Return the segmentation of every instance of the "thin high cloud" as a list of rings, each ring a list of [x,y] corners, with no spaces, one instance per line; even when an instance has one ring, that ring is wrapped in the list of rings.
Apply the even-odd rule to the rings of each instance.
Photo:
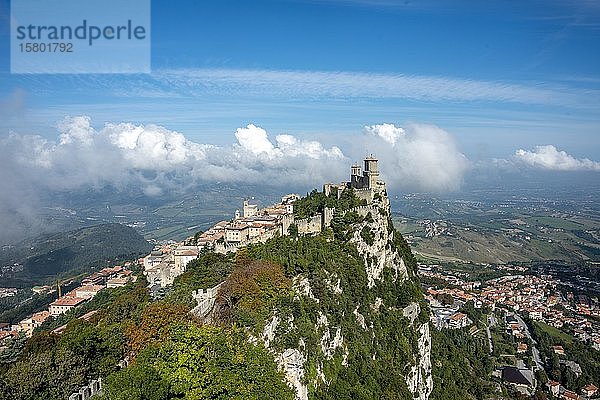
[[[588,107],[590,96],[600,97],[597,90],[575,89],[564,86],[532,82],[526,85],[510,83],[445,77],[351,72],[297,71],[222,69],[179,69],[155,71],[150,78],[157,84],[154,92],[158,96],[164,96],[162,89],[186,96],[209,92],[233,94],[281,96],[289,97],[346,98],[397,98],[421,101],[481,101],[538,104],[557,104]],[[145,85],[143,93],[150,96],[154,91]]]
[[[525,82],[489,81],[451,77],[339,71],[214,69],[170,69],[156,70],[151,74],[128,75],[126,79],[102,75],[89,75],[84,79],[78,76],[63,76],[39,77],[35,75],[20,76],[15,79],[35,92],[44,93],[57,86],[66,87],[71,91],[88,94],[90,90],[119,98],[151,99],[163,101],[169,98],[178,100],[210,98],[217,99],[242,99],[253,98],[272,101],[295,100],[306,102],[333,100],[405,100],[424,103],[451,103],[478,104],[485,102],[501,105],[524,104],[566,107],[595,113],[600,103],[600,91],[592,84],[582,87],[580,82],[571,83],[567,81],[553,83],[530,81]]]
[[[595,161],[585,158],[577,158],[565,152],[558,149],[552,145],[545,145],[541,146],[536,146],[534,150],[529,150],[519,149],[515,152],[514,157],[519,163],[538,169],[556,171],[600,171],[600,162]]]

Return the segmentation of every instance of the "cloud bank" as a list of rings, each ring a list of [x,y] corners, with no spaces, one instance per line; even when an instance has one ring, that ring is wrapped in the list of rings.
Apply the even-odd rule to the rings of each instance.
[[[515,152],[514,157],[517,161],[531,167],[544,170],[563,171],[600,171],[600,162],[590,160],[586,158],[578,159],[567,153],[559,150],[554,145],[545,145],[541,146],[536,146],[534,150],[530,151],[529,150],[519,149]]]
[[[362,133],[350,134],[342,139],[352,143],[345,154],[338,146],[327,146],[318,141],[306,140],[289,134],[269,135],[266,130],[253,124],[238,128],[234,133],[235,141],[229,146],[218,146],[190,141],[182,134],[157,125],[139,125],[128,123],[108,123],[96,130],[88,116],[65,117],[57,126],[57,137],[53,141],[36,135],[10,134],[0,139],[0,177],[5,185],[0,197],[0,217],[6,227],[31,226],[46,194],[106,189],[134,193],[140,192],[148,196],[183,193],[208,183],[221,183],[279,187],[283,190],[300,190],[319,186],[325,182],[338,182],[348,179],[350,163],[363,159],[365,151],[376,154],[381,161],[382,176],[392,190],[411,189],[430,191],[454,190],[459,187],[469,162],[457,149],[451,136],[440,128],[428,125],[412,125],[402,128],[389,124],[367,126]]]
[[[291,135],[278,135],[272,142],[264,129],[251,124],[234,132],[238,142],[228,147],[222,147],[192,142],[180,133],[155,125],[137,125],[129,123],[108,123],[98,131],[93,128],[89,116],[67,117],[58,124],[59,139],[54,142],[41,137],[11,134],[0,143],[3,153],[10,154],[10,160],[14,170],[29,171],[28,180],[52,190],[68,190],[91,186],[113,185],[118,188],[131,185],[153,188],[160,186],[167,190],[171,190],[196,183],[215,182],[241,182],[253,184],[308,184],[315,180],[325,179],[327,174],[337,170],[343,165],[344,154],[336,147],[326,148],[317,142],[301,140]]]
[[[381,124],[363,127],[368,136],[381,140],[371,140],[369,149],[375,147],[378,157],[385,161],[385,178],[392,187],[403,187],[416,190],[435,191],[453,191],[459,189],[465,173],[469,167],[469,161],[458,149],[454,140],[449,133],[436,126],[431,125],[413,124],[409,125],[405,128],[398,127],[392,124]]]
[[[58,126],[58,136],[56,142],[38,136],[11,134],[0,142],[0,148],[5,155],[6,170],[22,177],[21,181],[49,190],[60,191],[111,185],[118,189],[130,186],[139,186],[149,195],[162,193],[157,188],[168,190],[180,190],[198,183],[224,182],[282,186],[314,186],[326,181],[346,179],[352,157],[345,155],[338,146],[327,147],[318,141],[304,140],[288,134],[279,134],[273,138],[262,128],[253,124],[238,128],[234,134],[236,140],[231,146],[218,146],[191,142],[183,134],[155,125],[137,125],[129,123],[108,123],[98,130],[93,128],[89,116],[66,117]],[[362,159],[365,148],[376,154],[382,161],[382,168],[391,186],[402,188],[410,187],[435,191],[457,189],[468,164],[466,159],[457,149],[452,137],[440,128],[429,125],[410,125],[405,129],[389,124],[366,126],[363,133],[347,137],[358,147],[348,151]]]

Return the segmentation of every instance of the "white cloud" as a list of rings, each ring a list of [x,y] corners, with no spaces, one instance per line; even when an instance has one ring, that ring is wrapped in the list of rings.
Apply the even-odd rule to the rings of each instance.
[[[469,161],[458,149],[451,135],[437,126],[418,124],[411,124],[404,128],[398,127],[392,124],[369,125],[364,128],[367,138],[363,146],[370,151],[376,152],[376,156],[382,160],[382,170],[389,185],[393,187],[405,188],[429,191],[452,191],[458,189],[469,166]]]
[[[98,131],[93,128],[89,117],[66,117],[58,124],[59,136],[56,142],[47,140],[41,137],[12,134],[0,143],[2,152],[10,155],[12,168],[27,171],[28,179],[51,190],[68,190],[89,186],[100,187],[104,185],[125,186],[138,184],[147,195],[155,195],[163,193],[158,188],[169,189],[185,187],[202,182],[242,182],[251,184],[288,185],[314,185],[328,179],[338,179],[337,173],[344,170],[344,155],[338,147],[325,148],[320,142],[302,140],[290,135],[278,135],[273,142],[265,130],[252,124],[235,132],[237,143],[223,147],[192,142],[180,133],[155,125],[136,125],[128,123],[108,123]]]
[[[268,138],[267,133],[265,130],[250,123],[246,128],[237,128],[235,135],[239,144],[243,149],[248,151],[255,155],[263,153],[269,156],[275,156],[275,148]]]
[[[165,190],[184,189],[198,183],[211,182],[235,182],[276,186],[320,186],[323,182],[347,179],[350,160],[337,146],[326,147],[318,141],[302,140],[290,134],[279,134],[272,140],[264,129],[252,123],[235,131],[236,143],[229,146],[217,146],[192,142],[180,133],[155,125],[137,125],[129,123],[108,123],[98,130],[93,128],[89,116],[66,117],[58,124],[59,134],[56,142],[37,136],[11,135],[0,142],[2,152],[10,155],[8,161],[12,168],[26,172],[24,179],[46,190],[64,190],[111,185],[120,188],[132,186],[139,187],[148,195],[160,195]],[[440,128],[429,125],[409,125],[405,129],[391,124],[365,126],[366,135],[345,137],[356,147],[348,150],[362,159],[365,149],[376,153],[382,160],[382,168],[391,186],[436,191],[457,189],[469,162],[458,150],[451,136]]]
[[[559,151],[554,145],[537,146],[533,151],[520,149],[516,151],[514,157],[519,161],[524,163],[529,166],[541,169],[561,171],[580,171],[584,170],[593,171],[600,171],[600,162],[590,160],[586,158],[578,159],[570,155],[564,151]]]

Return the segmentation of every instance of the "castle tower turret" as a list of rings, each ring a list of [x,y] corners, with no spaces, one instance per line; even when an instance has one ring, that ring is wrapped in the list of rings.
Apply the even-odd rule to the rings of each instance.
[[[351,167],[351,175],[350,186],[354,188],[359,188],[362,184],[361,167],[357,164],[359,163],[354,163]]]
[[[364,177],[368,188],[374,189],[377,187],[377,183],[379,178],[378,163],[378,159],[372,154],[365,158],[364,163]]]
[[[258,212],[258,206],[255,204],[251,204],[250,205],[249,200],[245,199],[243,203],[243,215],[245,218],[255,216]]]
[[[361,174],[361,166],[356,163],[351,166],[351,176],[360,176]]]

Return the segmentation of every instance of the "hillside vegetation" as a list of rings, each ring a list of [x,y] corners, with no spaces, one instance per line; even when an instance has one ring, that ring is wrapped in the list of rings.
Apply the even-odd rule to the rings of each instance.
[[[30,398],[63,399],[91,379],[102,377],[106,386],[102,399],[153,400],[188,399],[291,399],[295,396],[313,399],[405,399],[414,398],[408,385],[409,377],[418,374],[419,398],[425,398],[431,390],[423,380],[430,380],[428,313],[414,272],[416,264],[407,244],[391,223],[386,205],[382,203],[380,212],[363,217],[351,212],[337,214],[330,228],[316,236],[279,236],[228,255],[205,253],[189,264],[186,272],[177,278],[162,300],[153,300],[149,296],[143,276],[135,283],[119,289],[107,289],[97,304],[100,310],[87,322],[73,316],[61,336],[47,333],[55,325],[47,324],[20,350],[15,343],[10,354],[20,353],[16,362],[0,365],[0,397],[17,400]],[[195,304],[190,291],[213,286],[223,281],[209,319],[200,319],[189,312]],[[119,360],[129,359],[128,367],[118,368]],[[417,311],[408,317],[404,310],[408,307]]]

